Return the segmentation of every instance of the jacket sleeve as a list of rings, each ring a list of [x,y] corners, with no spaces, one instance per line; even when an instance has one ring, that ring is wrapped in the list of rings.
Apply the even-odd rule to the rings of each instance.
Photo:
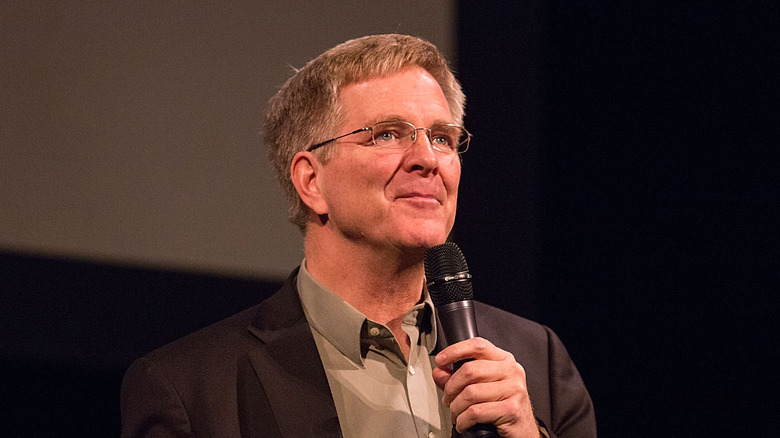
[[[153,438],[190,437],[194,436],[192,432],[188,415],[179,395],[168,379],[159,371],[149,359],[142,358],[135,361],[126,372],[122,385],[121,394],[121,404],[122,438]]]
[[[549,353],[549,373],[551,404],[551,424],[546,425],[551,438],[593,438],[597,437],[595,414],[591,399],[580,375],[561,341],[553,331],[545,327],[548,339]]]

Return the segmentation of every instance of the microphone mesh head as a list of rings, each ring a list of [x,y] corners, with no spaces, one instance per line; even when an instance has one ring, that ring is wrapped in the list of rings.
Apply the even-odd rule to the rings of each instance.
[[[468,266],[462,252],[455,243],[449,242],[429,248],[426,252],[424,264],[427,283],[437,282],[428,289],[435,307],[453,302],[473,299],[473,292],[471,280],[452,281],[440,282],[443,278],[460,273],[468,273]]]

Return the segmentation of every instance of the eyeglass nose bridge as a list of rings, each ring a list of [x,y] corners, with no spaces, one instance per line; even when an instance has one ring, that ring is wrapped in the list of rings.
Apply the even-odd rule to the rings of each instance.
[[[415,126],[410,124],[414,129],[411,135],[412,145],[416,143],[417,135],[418,131],[421,130],[425,131],[430,144],[433,145],[433,142],[431,136],[432,132],[430,128],[420,127],[413,127]]]

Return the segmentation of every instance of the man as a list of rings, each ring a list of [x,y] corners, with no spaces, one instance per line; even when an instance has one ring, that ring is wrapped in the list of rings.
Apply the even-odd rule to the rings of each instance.
[[[462,126],[464,95],[441,54],[429,42],[403,35],[376,35],[349,41],[321,54],[289,79],[270,103],[264,132],[278,176],[290,202],[290,217],[303,231],[305,259],[278,292],[258,306],[157,350],[132,364],[122,385],[123,436],[257,436],[434,437],[456,435],[478,424],[493,424],[502,437],[595,437],[595,422],[590,398],[563,346],[549,329],[478,302],[476,310],[482,337],[444,347],[425,285],[423,261],[426,248],[445,242],[454,222],[460,173],[460,153],[468,147],[470,136]],[[454,374],[450,364],[470,359]]]

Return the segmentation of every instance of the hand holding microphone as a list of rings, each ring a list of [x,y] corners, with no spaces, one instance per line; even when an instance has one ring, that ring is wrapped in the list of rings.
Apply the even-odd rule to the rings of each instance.
[[[426,279],[430,295],[433,302],[448,346],[435,357],[438,367],[433,370],[434,381],[444,392],[443,403],[449,407],[455,427],[462,435],[472,438],[481,438],[502,436],[513,437],[539,437],[538,429],[531,407],[526,385],[525,370],[516,361],[512,354],[497,347],[485,339],[479,338],[474,311],[471,278],[466,262],[459,248],[452,242],[430,248],[426,253],[425,262]]]

